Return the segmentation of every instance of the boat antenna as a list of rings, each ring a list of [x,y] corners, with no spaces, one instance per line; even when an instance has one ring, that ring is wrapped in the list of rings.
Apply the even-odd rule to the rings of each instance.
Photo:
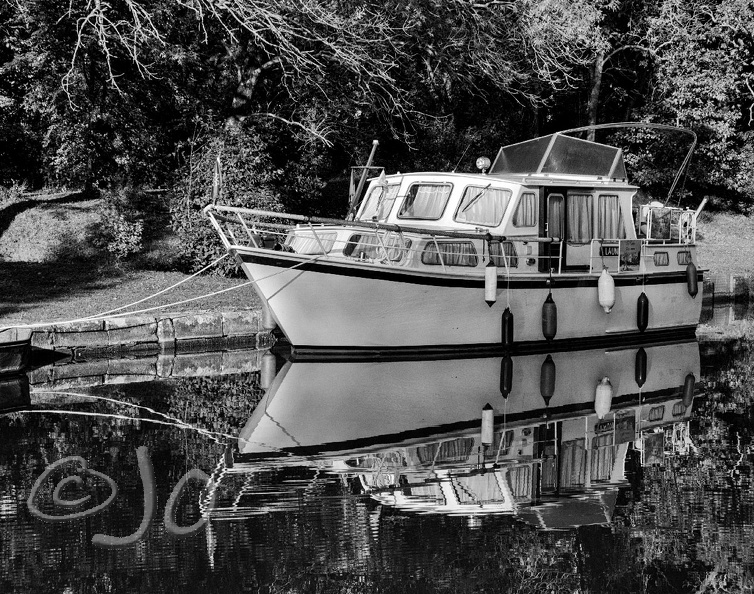
[[[454,174],[471,146],[473,142],[474,141],[470,141],[467,146],[460,158],[456,164],[452,171]]]
[[[693,130],[677,126],[648,122],[619,122],[613,123],[591,125],[565,130],[559,133],[564,134],[594,130],[598,130],[614,128],[638,128],[653,129],[679,132],[690,135],[692,139],[690,147],[681,165],[676,174],[665,201],[665,205],[669,201],[682,175],[683,175],[685,184],[685,176],[694,150],[697,144],[697,135]],[[678,200],[680,203],[680,194]]]

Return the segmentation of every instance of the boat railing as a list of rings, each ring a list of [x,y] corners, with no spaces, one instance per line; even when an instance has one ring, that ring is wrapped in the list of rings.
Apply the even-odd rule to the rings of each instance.
[[[538,267],[538,261],[545,258],[555,274],[561,272],[563,242],[558,238],[542,238],[534,236],[502,236],[483,231],[455,231],[355,220],[345,220],[218,205],[209,205],[205,211],[227,249],[242,247],[263,248],[329,258],[343,257],[376,262],[395,267],[421,251],[420,257],[430,260],[431,265],[440,265],[443,270],[451,266],[477,266],[469,262],[491,257],[500,267],[519,268],[519,259],[530,269]],[[463,253],[451,239],[465,239],[476,243],[472,253]],[[555,248],[545,255],[534,247],[539,244],[554,244]],[[432,242],[415,242],[415,234],[427,238]],[[338,227],[349,230],[346,234],[338,233]],[[476,251],[481,246],[481,255]],[[364,230],[360,236],[358,230]]]
[[[646,272],[685,268],[694,258],[692,243],[649,239],[595,239],[591,240],[590,265],[590,272],[599,273],[605,268],[611,273],[632,272]]]

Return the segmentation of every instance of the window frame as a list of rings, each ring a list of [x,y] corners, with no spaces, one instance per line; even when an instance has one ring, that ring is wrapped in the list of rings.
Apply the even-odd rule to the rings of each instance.
[[[511,221],[512,225],[517,228],[535,228],[538,226],[539,216],[539,202],[536,192],[527,190],[521,192],[516,203],[516,207],[512,214]],[[532,225],[525,225],[517,222],[518,214],[524,199],[528,195],[532,196],[532,198],[534,205],[534,221]]]
[[[471,240],[430,240],[423,246],[420,256],[420,262],[426,266],[442,266],[451,267],[474,268],[478,266],[480,260],[479,255],[474,244]],[[451,244],[467,244],[471,249],[469,256],[473,256],[474,264],[448,264],[440,255],[443,245],[448,245]],[[438,258],[438,262],[429,262],[425,261],[425,255],[431,253]],[[428,251],[433,248],[437,250],[433,252]]]
[[[389,183],[384,186],[378,185],[373,186],[365,198],[359,210],[358,220],[363,220],[370,221],[387,219],[390,214],[399,195],[401,183],[399,181],[394,183]],[[389,210],[383,219],[377,219],[376,216],[366,216],[365,212],[370,202],[372,194],[380,187],[385,192],[389,192],[391,188],[395,188],[395,195],[392,200],[392,203]],[[378,202],[381,198],[377,198]]]
[[[450,182],[430,182],[418,181],[410,184],[405,193],[397,214],[396,213],[397,218],[405,220],[440,220],[444,215],[448,205],[449,200],[454,188],[454,184]],[[417,186],[444,186],[449,188],[446,198],[439,216],[435,218],[431,217],[426,217],[408,216],[402,213],[409,198],[409,195],[412,189]]]
[[[487,186],[469,185],[465,187],[457,208],[453,216],[453,221],[458,223],[492,228],[499,227],[502,223],[506,212],[513,198],[513,191],[506,187],[495,187],[488,184]],[[508,194],[506,203],[502,209],[499,219],[496,223],[490,224],[478,221],[459,221],[458,216],[464,204],[467,192],[472,189],[481,191],[482,196],[489,191],[498,191],[507,192]]]

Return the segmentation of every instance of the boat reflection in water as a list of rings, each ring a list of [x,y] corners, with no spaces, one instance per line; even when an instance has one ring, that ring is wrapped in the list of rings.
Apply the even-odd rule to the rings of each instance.
[[[522,356],[419,361],[367,362],[286,362],[272,381],[266,394],[240,434],[237,458],[228,473],[246,473],[248,479],[232,510],[214,509],[212,515],[257,513],[253,474],[293,466],[313,468],[319,473],[338,474],[358,492],[367,494],[382,505],[416,512],[476,516],[483,514],[512,513],[544,529],[609,522],[620,486],[627,486],[628,469],[662,462],[665,451],[690,447],[686,435],[700,365],[698,343],[692,341],[631,348],[605,349]],[[276,507],[267,499],[265,512]]]

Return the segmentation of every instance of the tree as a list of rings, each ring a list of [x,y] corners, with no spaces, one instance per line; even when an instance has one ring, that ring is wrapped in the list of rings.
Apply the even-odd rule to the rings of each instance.
[[[657,64],[653,81],[654,95],[643,111],[644,118],[652,114],[666,121],[694,129],[701,137],[690,175],[699,191],[718,195],[725,199],[754,195],[754,185],[750,173],[754,164],[754,92],[752,83],[754,74],[754,11],[749,0],[716,1],[712,0],[697,0],[693,2],[665,0],[658,15],[651,23]]]

